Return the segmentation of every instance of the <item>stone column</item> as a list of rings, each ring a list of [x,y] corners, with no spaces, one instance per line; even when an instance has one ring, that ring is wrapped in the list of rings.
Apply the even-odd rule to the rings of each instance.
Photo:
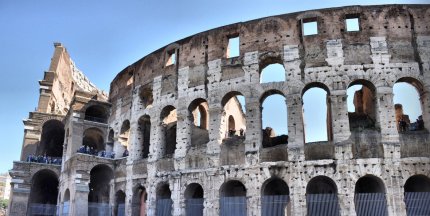
[[[208,109],[209,115],[209,141],[207,145],[207,154],[211,155],[220,153],[220,146],[222,142],[223,136],[222,138],[222,133],[220,129],[221,125],[222,115],[223,109],[219,103],[214,103],[209,105],[209,111]]]
[[[77,183],[73,185],[74,189],[74,192],[70,191],[71,195],[69,215],[80,215],[84,216],[88,215],[88,200],[89,188],[88,184],[81,183]]]
[[[137,139],[139,138],[138,132],[139,133],[140,132],[139,129],[138,120],[132,117],[131,121],[130,122],[130,130],[128,143],[129,147],[128,152],[129,150],[129,155],[127,159],[128,163],[132,163],[135,159],[136,160],[140,159],[140,157],[142,150],[142,140]]]
[[[180,179],[179,176],[176,176],[173,180],[169,181],[169,186],[171,190],[171,198],[173,202],[172,211],[173,209],[172,216],[182,216],[181,199],[183,199],[183,197],[181,195]]]
[[[257,164],[259,160],[258,157],[258,151],[262,146],[262,140],[261,136],[262,132],[262,125],[261,112],[260,103],[257,98],[247,98],[246,110],[246,132],[245,130],[246,137],[245,144],[246,164]]]
[[[188,109],[183,107],[178,109],[177,110],[177,125],[176,148],[174,157],[176,159],[185,157],[188,150],[191,140],[190,133],[191,135],[190,127],[191,122],[188,117]]]
[[[31,185],[26,183],[21,179],[12,179],[11,184],[11,191],[9,204],[8,211],[9,215],[27,215],[28,206],[29,202],[30,192]]]
[[[400,153],[399,136],[396,125],[395,114],[395,110],[393,100],[393,91],[391,87],[380,86],[382,87],[377,87],[377,102],[378,112],[377,117],[379,125],[381,132],[381,141],[383,145],[384,153],[384,158],[400,158]]]
[[[286,99],[288,110],[288,137],[289,135],[288,144],[288,161],[301,161],[305,160],[304,149],[304,130],[302,110],[302,99],[300,93],[293,94],[287,94]]]
[[[348,140],[351,134],[349,124],[347,104],[347,90],[336,90],[331,92],[330,98],[331,106],[331,124],[333,136],[333,141],[335,145],[335,159],[350,159],[353,157],[352,152],[352,143],[345,143],[344,141]]]
[[[406,208],[404,200],[404,192],[403,187],[400,187],[402,180],[403,182],[402,176],[390,175],[388,178],[389,181],[386,186],[387,188],[386,197],[387,201],[387,205],[388,215],[393,216],[398,216],[407,215],[406,212]],[[397,173],[397,170],[391,168],[390,172],[394,173]],[[396,164],[392,164],[393,166],[391,167],[397,167],[401,165],[397,163]]]

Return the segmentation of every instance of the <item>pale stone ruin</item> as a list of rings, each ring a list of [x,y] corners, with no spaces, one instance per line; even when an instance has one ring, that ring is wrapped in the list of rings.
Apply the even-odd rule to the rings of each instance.
[[[78,70],[62,44],[56,43],[51,65],[40,82],[39,107],[24,120],[24,138],[20,161],[15,161],[11,170],[12,188],[9,212],[13,216],[26,215],[212,215],[349,215],[428,215],[430,211],[430,137],[427,129],[430,125],[430,5],[389,5],[385,6],[355,6],[298,12],[233,24],[193,35],[163,47],[127,67],[117,75],[111,83],[109,95],[99,90]],[[321,114],[327,121],[327,141],[305,142],[305,134],[303,104],[303,95],[311,88],[320,88],[326,92],[327,111]],[[401,81],[410,84],[419,92],[423,129],[398,131],[399,116],[407,115],[393,101],[393,86]],[[262,104],[265,98],[274,94],[283,95],[289,116],[278,120],[288,125],[288,135],[262,127]],[[285,81],[260,83],[260,74],[265,67],[277,63],[285,68]],[[354,96],[355,112],[347,112],[347,89],[354,85],[364,86]],[[316,34],[307,34],[305,26],[310,23],[316,24]],[[239,38],[239,46],[235,48],[228,43],[231,38]],[[352,31],[348,21],[357,22],[359,28]],[[240,54],[236,58],[229,55],[235,50]],[[243,105],[238,96],[245,97]]]

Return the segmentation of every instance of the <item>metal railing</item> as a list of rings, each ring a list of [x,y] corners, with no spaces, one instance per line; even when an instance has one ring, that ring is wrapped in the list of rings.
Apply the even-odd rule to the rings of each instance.
[[[286,207],[289,201],[289,196],[287,195],[268,195],[266,196],[262,196],[262,202],[261,200],[262,206],[262,210],[261,215],[264,216],[284,216]]]
[[[340,216],[340,209],[337,194],[310,194],[306,195],[307,206],[307,210],[308,216]]]
[[[405,192],[405,200],[407,215],[410,216],[419,216],[430,215],[430,192]]]
[[[57,206],[54,204],[30,204],[28,211],[28,215],[33,216],[53,216],[58,214],[56,214],[57,210]]]
[[[106,124],[107,122],[107,118],[102,118],[91,116],[86,115],[84,119],[89,121],[101,123],[105,123]]]
[[[247,210],[247,200],[245,196],[240,196],[236,197],[221,197],[220,200],[220,216],[246,216]]]
[[[202,198],[194,199],[186,199],[185,204],[186,202],[186,216],[203,216],[203,211],[204,207],[203,202],[204,204],[204,199]]]
[[[388,216],[387,206],[387,202],[384,193],[356,193],[354,199],[357,216],[366,216],[371,215],[384,216]]]
[[[112,214],[112,210],[108,203],[95,203],[89,202],[88,205],[88,216],[108,216]]]

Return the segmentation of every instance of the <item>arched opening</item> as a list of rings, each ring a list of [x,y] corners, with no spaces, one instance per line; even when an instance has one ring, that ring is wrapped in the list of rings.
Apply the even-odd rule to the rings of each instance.
[[[157,187],[156,202],[156,215],[159,216],[168,216],[172,215],[172,206],[173,202],[171,198],[171,191],[168,184],[166,183],[159,185],[158,189]]]
[[[430,215],[430,178],[426,176],[422,175],[416,175],[409,178],[406,182],[404,186],[405,194],[405,200],[407,215],[410,216],[426,215]]]
[[[263,142],[262,144],[263,148],[267,147],[271,147],[283,144],[288,144],[288,128],[287,107],[285,102],[285,98],[281,92],[274,91],[270,91],[263,95],[261,100],[262,120],[262,126]]]
[[[147,197],[147,193],[145,188],[143,186],[139,185],[139,187],[138,185],[134,191],[134,192],[132,200],[132,215],[141,216],[146,216]]]
[[[90,216],[109,215],[110,213],[109,201],[110,187],[110,183],[113,177],[113,173],[112,169],[105,165],[98,165],[91,169],[90,174],[90,178],[88,200],[88,215]]]
[[[140,90],[140,95],[139,93],[140,99],[140,101],[145,109],[146,108],[152,107],[153,99],[152,89],[147,87],[142,87]]]
[[[240,181],[233,180],[226,182],[221,186],[220,191],[220,216],[229,216],[233,215],[238,216],[246,216],[247,210],[246,188]]]
[[[365,175],[367,176],[362,177],[356,182],[355,189],[355,195],[354,200],[355,204],[355,208],[357,216],[376,215],[388,216],[387,206],[387,202],[385,196],[385,187],[382,181],[378,178],[374,176],[370,175]]]
[[[171,158],[174,154],[176,149],[176,145],[177,125],[177,115],[176,108],[172,106],[166,106],[161,112],[161,118],[162,124],[161,129],[161,133],[163,140],[163,145],[164,149],[163,156],[167,158]]]
[[[340,209],[338,201],[337,192],[337,188],[335,182],[331,179],[325,176],[318,176],[311,179],[308,184],[306,190],[307,212],[309,216],[316,215],[334,215],[332,216],[340,215]]]
[[[422,100],[423,90],[422,84],[418,81],[412,78],[402,78],[395,83],[393,87],[393,94],[394,92],[393,100],[395,104],[395,114],[396,118],[397,128],[399,132],[415,131],[424,130],[425,128],[424,122],[422,114],[422,108],[424,104]]]
[[[318,83],[311,83],[304,88],[303,93],[303,117],[304,121],[305,141],[306,143],[313,142],[328,141],[332,140],[331,123],[331,110],[329,92],[328,88],[324,84]]]
[[[45,155],[51,157],[62,157],[63,151],[63,146],[65,134],[64,125],[61,121],[55,120],[49,120],[43,124],[42,129],[41,141],[40,142],[37,149],[37,155]]]
[[[125,197],[126,197],[125,193],[121,190],[120,190],[116,192],[115,196],[115,200],[114,215],[117,216],[125,216]]]
[[[58,187],[59,181],[57,175],[53,171],[44,169],[46,170],[41,170],[34,174],[31,181],[31,186],[29,202],[28,215],[47,215],[54,216],[56,213],[56,208],[58,192]]]
[[[140,117],[138,121],[138,128],[139,134],[138,132],[137,138],[141,144],[141,154],[140,152],[141,158],[148,158],[149,155],[150,143],[151,123],[150,118],[148,115],[143,115],[145,116]]]
[[[189,114],[189,119],[192,124],[190,129],[191,131],[191,145],[194,146],[198,146],[206,143],[209,142],[208,121],[209,114],[208,111],[208,104],[206,100],[199,98],[200,99],[196,99],[192,102],[191,103],[188,108]]]
[[[122,124],[120,131],[120,133],[118,139],[121,146],[118,146],[117,153],[118,154],[122,155],[122,157],[127,157],[129,153],[128,152],[129,139],[130,129],[130,124],[129,120],[125,120]]]
[[[85,153],[87,153],[95,155],[100,151],[102,151],[105,149],[104,142],[103,133],[100,129],[96,128],[89,128],[84,131],[83,142],[83,146],[85,149],[89,149],[89,151],[86,150]]]
[[[276,64],[270,64],[264,67],[261,72],[260,83],[279,82],[285,82],[285,69],[283,65],[278,63],[274,63]]]
[[[114,131],[113,129],[109,130],[108,139],[108,141],[106,147],[106,152],[113,152],[114,142]]]
[[[184,194],[185,198],[186,210],[186,215],[191,216],[203,215],[203,208],[204,208],[203,204],[204,200],[203,195],[204,197],[203,189],[200,184],[195,183],[191,183],[193,184],[188,185],[186,189]]]
[[[221,124],[221,132],[223,137],[228,138],[239,138],[244,137],[246,128],[245,103],[245,99],[241,93],[237,92],[231,92],[224,96],[221,102],[223,108],[223,112]]]
[[[262,187],[262,202],[261,200],[262,209],[261,216],[281,216],[290,215],[291,213],[289,202],[289,189],[287,184],[282,180],[278,178],[271,178],[264,183]]]
[[[65,216],[69,215],[70,203],[70,193],[69,189],[66,189],[66,190],[63,197],[62,211],[62,215],[66,215]]]
[[[357,80],[350,84],[347,90],[347,96],[348,113],[350,129],[352,131],[360,130],[365,129],[375,129],[377,108],[376,99],[376,89],[372,83],[366,80]]]
[[[93,105],[89,107],[88,107],[85,112],[85,120],[97,122],[103,123],[107,123],[108,114],[105,108],[99,105]]]

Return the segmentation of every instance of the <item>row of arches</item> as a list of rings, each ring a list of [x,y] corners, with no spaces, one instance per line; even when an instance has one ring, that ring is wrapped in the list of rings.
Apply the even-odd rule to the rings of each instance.
[[[354,192],[354,205],[357,216],[372,215],[388,215],[387,202],[385,195],[386,190],[382,180],[375,176],[371,175],[367,175],[362,177],[356,182]],[[307,215],[340,215],[340,210],[339,201],[337,196],[338,190],[335,182],[327,176],[316,176],[309,181],[306,188]],[[288,215],[292,215],[291,208],[289,187],[286,182],[281,179],[276,177],[272,177],[263,183],[261,189],[261,215],[265,216]],[[406,182],[404,188],[407,215],[425,215],[430,213],[430,207],[426,204],[430,195],[430,178],[422,175],[416,175],[409,178]],[[219,190],[220,198],[219,202],[220,206],[220,215],[247,215],[247,190],[245,186],[241,181],[235,180],[231,180],[224,183]],[[204,205],[204,192],[202,186],[197,183],[191,183],[186,188],[184,194],[185,211],[187,215],[203,215]],[[156,193],[156,215],[171,215],[172,207],[173,202],[171,198],[171,192],[167,183],[162,183],[158,185]]]

